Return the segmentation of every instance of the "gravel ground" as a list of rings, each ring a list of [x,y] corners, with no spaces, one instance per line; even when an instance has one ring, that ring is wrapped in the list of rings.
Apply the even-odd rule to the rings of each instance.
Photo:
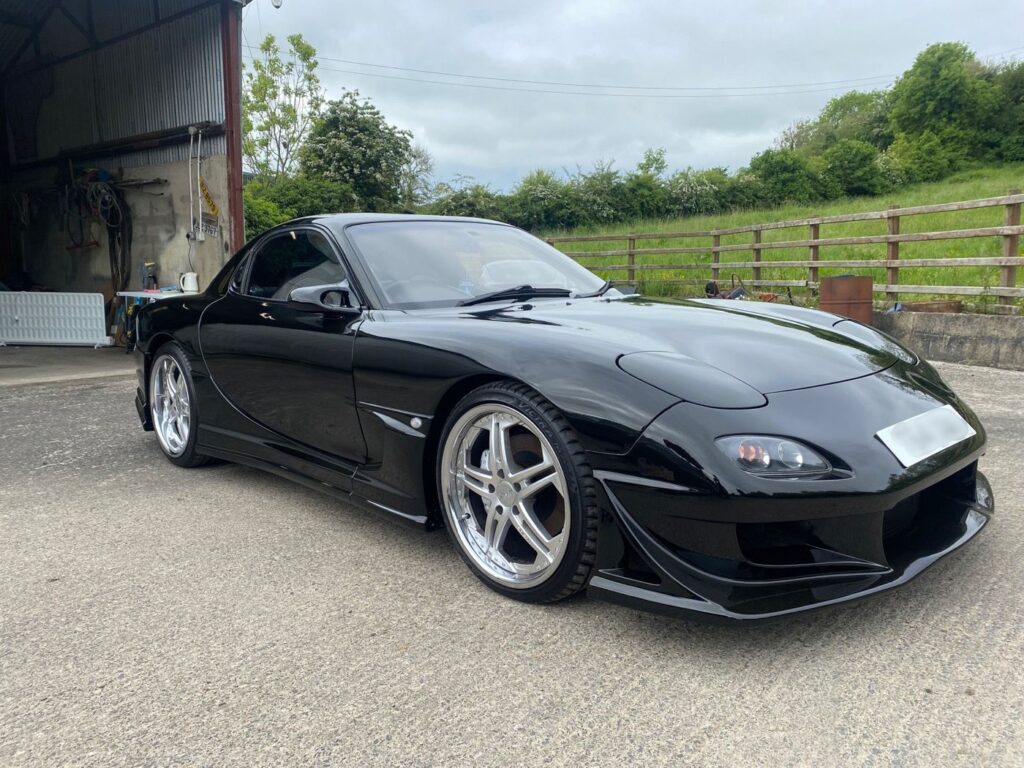
[[[580,599],[551,608],[520,605],[491,593],[471,577],[442,534],[420,534],[259,471],[228,465],[184,471],[162,459],[154,437],[138,429],[129,378],[4,388],[0,393],[0,765],[178,766],[333,765],[866,765],[871,766],[1024,765],[1024,524],[1022,520],[1022,373],[943,365],[943,374],[979,412],[990,431],[990,449],[982,464],[995,488],[998,516],[980,537],[906,587],[855,605],[754,628],[705,626]]]

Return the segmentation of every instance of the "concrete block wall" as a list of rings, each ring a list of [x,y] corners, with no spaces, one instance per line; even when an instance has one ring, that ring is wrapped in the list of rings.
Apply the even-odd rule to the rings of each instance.
[[[874,326],[891,335],[926,359],[994,367],[1012,370],[1024,370],[1024,317],[1004,315],[958,314],[911,312],[890,313],[876,312],[874,316]]]
[[[185,235],[191,228],[189,212],[189,180],[190,174],[188,160],[165,164],[127,168],[121,173],[124,179],[167,179],[164,184],[124,188],[124,196],[133,216],[132,266],[129,278],[129,289],[142,289],[141,267],[145,261],[157,262],[160,286],[176,283],[181,272],[189,271],[189,242]],[[97,240],[98,246],[68,250],[69,238],[51,192],[31,208],[29,228],[20,235],[27,270],[36,282],[58,290],[82,292],[102,292],[107,298],[112,293],[106,227],[96,220],[86,226],[84,240]],[[204,288],[231,255],[229,247],[230,219],[226,156],[203,158],[203,176],[219,211],[219,234],[206,236],[205,242],[196,242],[192,255],[193,271],[198,272],[200,288]],[[14,178],[4,190],[43,189],[52,182],[54,171],[50,168]],[[96,166],[117,174],[119,170],[97,162]]]

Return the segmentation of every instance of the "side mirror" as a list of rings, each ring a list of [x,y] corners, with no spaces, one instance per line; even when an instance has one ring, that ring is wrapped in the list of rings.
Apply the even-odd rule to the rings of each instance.
[[[335,284],[331,284],[301,287],[295,289],[289,294],[288,303],[297,309],[336,313],[352,309],[352,296],[348,280]]]

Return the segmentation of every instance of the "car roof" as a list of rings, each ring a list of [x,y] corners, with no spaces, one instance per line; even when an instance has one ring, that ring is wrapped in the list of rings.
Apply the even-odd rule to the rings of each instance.
[[[395,213],[378,213],[356,212],[354,213],[345,213],[325,214],[305,217],[292,220],[278,226],[286,227],[304,223],[316,223],[333,228],[344,228],[351,225],[357,224],[387,222],[412,222],[416,221],[463,222],[494,224],[508,226],[501,222],[482,218],[470,217],[430,215]]]

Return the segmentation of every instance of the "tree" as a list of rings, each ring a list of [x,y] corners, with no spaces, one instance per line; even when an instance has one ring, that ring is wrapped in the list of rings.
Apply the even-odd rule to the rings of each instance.
[[[852,139],[867,143],[883,150],[893,139],[888,124],[888,97],[885,91],[862,92],[858,91],[850,91],[829,101],[820,113],[817,123],[822,142],[826,148],[846,139]]]
[[[405,209],[411,210],[428,202],[431,196],[432,188],[433,158],[422,144],[413,144],[407,158],[400,171],[400,202]]]
[[[358,91],[348,91],[341,99],[330,101],[310,131],[301,156],[301,166],[306,173],[349,185],[358,197],[364,209],[374,211],[394,208],[401,202],[403,171],[409,162],[412,151],[411,132],[390,125],[380,111],[367,99],[360,99]]]
[[[288,36],[289,51],[284,59],[273,35],[268,35],[260,46],[260,58],[255,59],[245,74],[245,86],[242,94],[243,154],[247,170],[258,178],[274,182],[295,171],[296,159],[305,139],[323,104],[323,93],[317,73],[316,51],[299,33]]]
[[[998,66],[994,74],[994,82],[1002,93],[1003,103],[995,127],[998,137],[996,144],[998,148],[996,158],[1005,162],[1024,162],[1024,60]]]
[[[999,87],[984,77],[985,72],[968,47],[961,43],[941,43],[930,46],[918,55],[912,67],[897,81],[892,90],[889,117],[894,131],[912,138],[928,132],[938,135],[951,128],[958,132],[944,136],[946,142],[960,136],[962,144],[953,151],[970,156],[978,156],[984,153],[987,143],[984,139],[999,109],[1001,93]]]
[[[825,171],[838,185],[842,193],[848,195],[876,195],[884,189],[884,179],[881,169],[877,162],[878,152],[873,146],[864,141],[853,139],[843,139],[825,151],[823,158]]]

